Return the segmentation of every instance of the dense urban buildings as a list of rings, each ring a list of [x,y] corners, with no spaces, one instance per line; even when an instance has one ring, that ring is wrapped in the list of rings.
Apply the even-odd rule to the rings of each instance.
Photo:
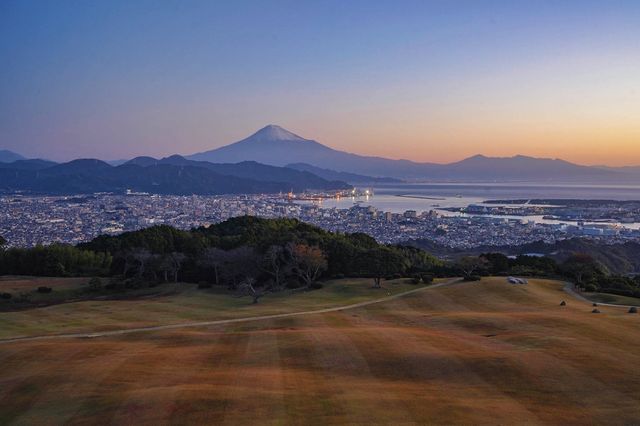
[[[0,232],[8,241],[8,245],[24,247],[57,242],[74,244],[90,240],[101,234],[115,234],[161,224],[187,229],[219,222],[235,216],[252,215],[268,218],[283,217],[295,218],[335,232],[364,232],[384,243],[396,243],[412,239],[424,238],[449,247],[462,248],[485,246],[518,245],[536,241],[553,242],[557,240],[579,236],[602,239],[611,242],[640,238],[640,231],[613,224],[592,225],[559,223],[540,223],[524,217],[520,218],[479,215],[449,216],[440,211],[422,211],[408,210],[403,213],[383,212],[372,207],[355,204],[348,209],[324,208],[312,201],[329,194],[315,194],[296,197],[289,194],[226,196],[169,196],[130,193],[121,195],[99,194],[84,196],[38,196],[6,195],[0,197]]]

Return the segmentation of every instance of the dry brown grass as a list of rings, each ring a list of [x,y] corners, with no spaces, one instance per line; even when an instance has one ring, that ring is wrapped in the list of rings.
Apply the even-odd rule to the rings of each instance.
[[[499,279],[432,289],[383,304],[348,311],[217,327],[174,330],[91,340],[83,339],[15,343],[0,345],[0,423],[139,424],[425,424],[638,424],[640,415],[640,316],[627,314],[625,309],[602,307],[600,316],[591,314],[591,305],[567,297],[557,282],[533,281],[529,286],[513,286]],[[565,308],[558,305],[563,298],[569,303]]]
[[[38,287],[43,286],[51,287],[57,290],[66,290],[79,288],[90,280],[87,278],[66,278],[44,277],[31,277],[9,276],[0,276],[0,292],[8,292],[16,294],[23,292],[28,292],[36,290]]]

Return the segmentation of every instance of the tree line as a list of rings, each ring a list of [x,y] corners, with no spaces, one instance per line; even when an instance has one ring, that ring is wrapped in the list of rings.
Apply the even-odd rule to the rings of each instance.
[[[364,233],[332,233],[294,219],[263,219],[244,215],[221,223],[185,231],[162,225],[113,236],[100,236],[89,242],[75,246],[56,244],[25,249],[15,248],[0,250],[0,274],[56,276],[101,276],[112,277],[111,281],[124,287],[132,287],[161,282],[191,282],[203,287],[222,286],[252,297],[257,302],[266,292],[318,286],[319,279],[350,277],[370,277],[375,287],[381,287],[385,278],[413,277],[416,281],[427,281],[432,277],[463,276],[470,281],[488,275],[514,275],[565,278],[588,290],[596,290],[628,295],[640,295],[639,280],[611,275],[599,262],[588,256],[577,254],[560,263],[548,257],[520,256],[512,258],[499,253],[486,253],[479,256],[465,256],[453,262],[444,262],[416,247],[380,244]],[[0,238],[0,247],[7,243]]]

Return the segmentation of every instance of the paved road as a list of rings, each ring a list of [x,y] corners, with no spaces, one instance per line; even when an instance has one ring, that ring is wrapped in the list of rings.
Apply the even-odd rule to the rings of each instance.
[[[578,292],[574,290],[572,283],[565,283],[563,288],[565,292],[578,299],[586,302],[591,304],[595,303],[599,306],[618,307],[625,308],[627,309],[633,307],[637,307],[637,305],[627,305],[613,304],[596,302],[588,299]]]
[[[419,288],[394,295],[369,301],[335,307],[306,311],[239,318],[232,319],[184,323],[145,327],[124,329],[92,333],[75,333],[52,335],[28,336],[5,339],[0,339],[0,344],[4,344],[16,342],[77,338],[96,338],[122,335],[143,332],[187,328],[212,326],[265,320],[335,312],[368,306],[389,301],[415,293],[426,290],[452,284],[461,281],[457,278],[429,286]]]

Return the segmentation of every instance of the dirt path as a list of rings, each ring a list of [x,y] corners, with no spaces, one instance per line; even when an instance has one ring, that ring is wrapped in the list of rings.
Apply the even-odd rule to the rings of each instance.
[[[440,283],[411,290],[394,295],[368,301],[353,304],[315,310],[278,314],[266,315],[231,319],[183,323],[116,330],[103,332],[85,333],[75,333],[51,335],[28,336],[5,339],[0,339],[0,344],[5,344],[15,342],[76,338],[94,338],[114,336],[142,332],[166,330],[221,325],[257,321],[317,314],[327,313],[352,309],[368,306],[389,301],[415,293],[429,289],[436,288],[459,282],[458,278]]]

